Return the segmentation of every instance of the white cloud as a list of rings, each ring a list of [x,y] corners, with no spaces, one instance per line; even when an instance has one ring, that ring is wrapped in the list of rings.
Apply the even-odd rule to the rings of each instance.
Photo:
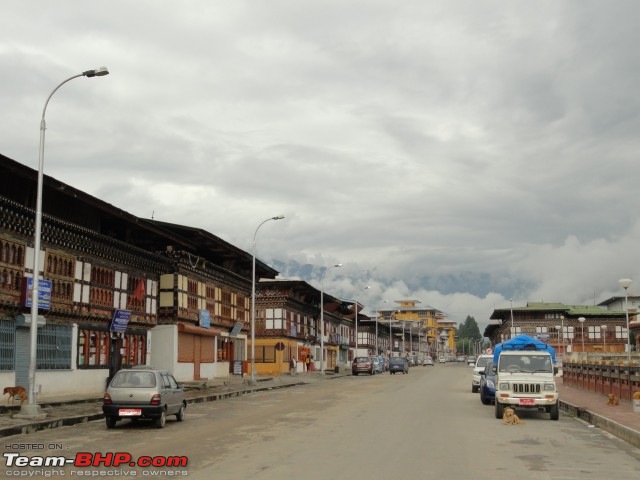
[[[77,79],[57,91],[47,109],[46,173],[135,214],[204,228],[247,250],[256,227],[264,218],[283,213],[288,219],[260,232],[260,254],[266,259],[323,265],[340,260],[346,267],[328,283],[336,296],[353,295],[355,283],[372,282],[371,302],[409,296],[447,312],[459,322],[471,313],[480,322],[510,301],[547,300],[589,304],[616,293],[617,278],[637,276],[638,218],[635,199],[639,119],[638,4],[624,1],[602,7],[600,2],[413,1],[299,2],[189,2],[113,1],[103,4],[60,0],[50,5],[30,0],[10,0],[4,4],[0,48],[2,154],[35,168],[40,117],[45,98],[61,80],[87,69],[107,65],[112,73],[101,79]]]

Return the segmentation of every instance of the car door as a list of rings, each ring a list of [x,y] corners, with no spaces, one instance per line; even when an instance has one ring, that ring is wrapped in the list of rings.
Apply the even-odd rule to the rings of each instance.
[[[162,372],[161,375],[161,394],[163,401],[167,407],[167,414],[169,414],[177,412],[176,403],[176,399],[177,383],[170,374]],[[173,380],[173,388],[172,385],[171,380]]]

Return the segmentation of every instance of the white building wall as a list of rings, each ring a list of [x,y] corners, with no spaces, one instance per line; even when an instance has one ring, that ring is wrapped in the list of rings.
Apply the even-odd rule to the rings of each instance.
[[[159,325],[150,330],[149,334],[151,339],[150,341],[149,356],[150,364],[155,368],[168,370],[173,373],[178,380],[184,380],[185,377],[180,378],[176,369],[178,353],[178,336],[177,325]]]

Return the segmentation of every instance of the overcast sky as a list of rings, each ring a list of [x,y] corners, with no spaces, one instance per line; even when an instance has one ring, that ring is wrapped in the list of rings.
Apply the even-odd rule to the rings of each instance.
[[[138,216],[198,227],[250,252],[256,227],[267,218],[282,214],[285,220],[267,222],[257,231],[257,256],[289,277],[303,278],[317,287],[324,266],[344,263],[324,276],[324,291],[340,298],[358,298],[368,312],[407,297],[444,311],[452,321],[462,322],[471,314],[483,329],[494,309],[541,301],[591,305],[623,292],[617,280],[633,278],[632,293],[639,290],[638,158],[640,154],[640,1],[519,1],[339,0],[172,1],[4,0],[0,22],[0,152],[17,161],[37,169],[40,118],[48,95],[65,78],[99,66],[109,67],[108,77],[74,79],[54,94],[46,110],[45,173]]]

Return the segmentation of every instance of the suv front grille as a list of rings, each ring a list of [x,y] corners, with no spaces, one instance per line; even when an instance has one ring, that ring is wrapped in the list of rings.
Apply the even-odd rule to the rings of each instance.
[[[537,394],[541,393],[541,385],[537,383],[513,383],[513,389],[514,393],[533,393]]]

